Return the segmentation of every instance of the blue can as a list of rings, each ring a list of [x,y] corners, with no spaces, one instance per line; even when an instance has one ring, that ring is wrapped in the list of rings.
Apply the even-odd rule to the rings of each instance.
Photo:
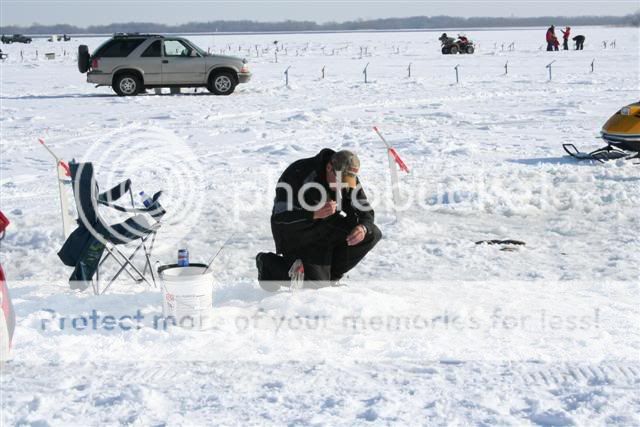
[[[177,261],[178,266],[184,267],[185,266],[189,266],[189,253],[187,249],[179,249],[178,252],[178,263]]]

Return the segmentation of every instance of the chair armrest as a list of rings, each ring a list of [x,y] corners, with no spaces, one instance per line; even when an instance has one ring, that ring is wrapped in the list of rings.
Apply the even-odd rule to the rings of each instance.
[[[121,196],[130,191],[131,185],[131,181],[132,180],[128,179],[122,182],[109,190],[99,194],[98,199],[101,202],[110,202],[116,200],[118,200]]]

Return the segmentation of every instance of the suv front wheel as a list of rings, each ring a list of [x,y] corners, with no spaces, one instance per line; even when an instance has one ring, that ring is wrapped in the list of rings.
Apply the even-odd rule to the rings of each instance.
[[[215,72],[210,76],[209,81],[207,87],[210,92],[219,95],[230,95],[234,91],[236,84],[236,79],[231,73],[226,71],[220,72]]]
[[[135,96],[140,92],[142,88],[142,84],[139,78],[134,74],[121,74],[116,77],[113,86],[113,90],[120,96]]]

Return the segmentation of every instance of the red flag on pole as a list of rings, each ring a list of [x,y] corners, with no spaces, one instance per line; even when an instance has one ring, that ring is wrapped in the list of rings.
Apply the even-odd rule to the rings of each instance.
[[[393,157],[400,170],[405,172],[408,173],[410,172],[408,168],[396,151],[392,146],[390,149],[389,147],[389,152]]]
[[[373,128],[378,135],[387,147],[389,153],[394,159],[401,171],[408,173],[410,172],[408,167],[400,157],[396,150],[389,144],[381,133],[375,125]]]

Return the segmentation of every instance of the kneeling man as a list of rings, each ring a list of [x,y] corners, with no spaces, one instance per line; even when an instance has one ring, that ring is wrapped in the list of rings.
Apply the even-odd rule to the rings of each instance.
[[[271,219],[271,227],[277,253],[259,253],[256,258],[260,286],[271,291],[277,290],[283,281],[289,281],[292,274],[304,271],[304,288],[315,288],[337,285],[342,276],[357,265],[381,238],[381,232],[374,223],[374,212],[369,203],[357,177],[360,167],[360,161],[354,153],[346,150],[336,152],[330,149],[323,149],[314,157],[296,161],[287,168],[279,179]]]

